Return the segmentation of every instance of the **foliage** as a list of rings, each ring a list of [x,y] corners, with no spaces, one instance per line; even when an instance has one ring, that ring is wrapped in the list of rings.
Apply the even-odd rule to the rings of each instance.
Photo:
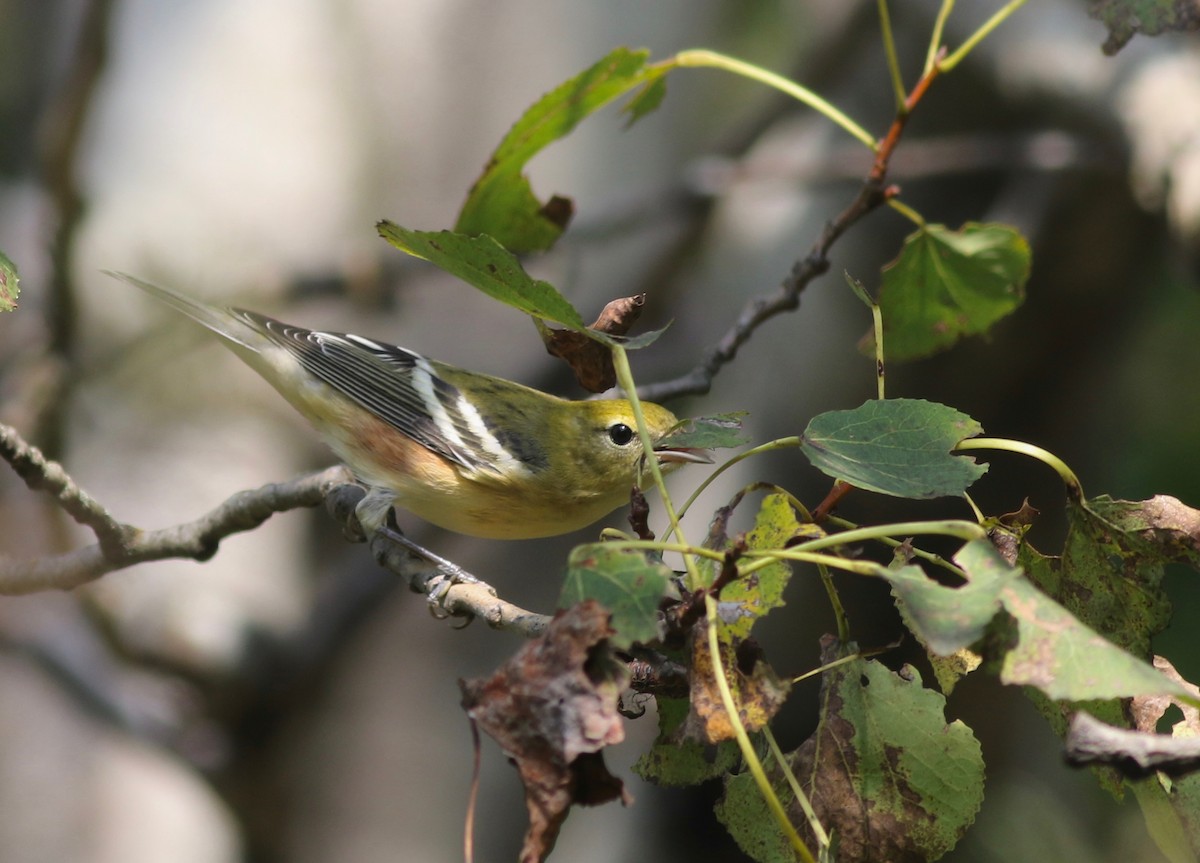
[[[630,126],[659,107],[670,75],[696,66],[720,69],[780,90],[817,111],[864,146],[864,189],[814,247],[812,276],[825,271],[828,247],[865,214],[886,205],[916,226],[870,290],[850,279],[874,317],[869,344],[877,360],[878,398],[811,417],[798,436],[757,446],[715,468],[775,449],[795,449],[834,482],[831,502],[850,491],[920,501],[951,498],[975,507],[968,490],[991,469],[968,451],[1010,451],[1038,460],[1059,473],[1066,490],[1066,539],[1053,554],[1036,549],[1025,539],[1028,513],[857,525],[830,517],[828,502],[808,508],[784,488],[746,488],[714,515],[703,543],[688,542],[653,458],[645,473],[661,494],[666,520],[661,541],[635,516],[635,533],[577,546],[567,559],[559,613],[541,638],[528,643],[491,678],[463,683],[464,705],[474,722],[500,742],[524,781],[531,822],[522,860],[546,859],[572,806],[628,797],[603,763],[603,749],[624,738],[619,709],[631,659],[656,669],[682,668],[686,693],[645,685],[657,701],[659,737],[634,768],[645,779],[675,788],[719,779],[724,790],[715,814],[744,851],[757,861],[934,861],[955,847],[985,803],[984,755],[971,727],[946,715],[948,697],[967,674],[986,674],[1025,691],[1053,729],[1066,735],[1070,717],[1083,708],[1111,723],[1150,733],[1169,705],[1192,717],[1175,735],[1195,734],[1196,689],[1151,652],[1151,638],[1164,629],[1172,611],[1162,588],[1164,565],[1200,563],[1200,512],[1168,497],[1129,501],[1084,496],[1080,481],[1060,459],[1031,444],[984,436],[980,422],[947,404],[886,395],[886,363],[933,356],[968,338],[983,336],[1022,305],[1033,262],[1028,241],[1011,225],[969,222],[956,229],[925,221],[886,181],[888,166],[926,92],[1023,3],[1011,0],[954,52],[944,50],[939,16],[922,76],[909,88],[900,80],[885,2],[878,4],[898,110],[886,135],[878,138],[810,90],[751,64],[699,49],[651,63],[647,51],[619,48],[540,98],[511,126],[469,192],[452,230],[424,231],[381,220],[376,230],[393,247],[442,268],[533,320],[549,341],[551,322],[570,331],[571,355],[599,344],[604,366],[595,379],[614,379],[638,405],[625,351],[650,345],[661,331],[626,336],[631,313],[616,331],[593,327],[553,285],[527,275],[521,257],[550,249],[569,226],[575,203],[561,193],[540,200],[524,170],[534,155],[622,96]],[[790,580],[816,577],[826,589],[837,630],[821,642],[819,714],[813,734],[790,752],[781,751],[770,728],[798,677],[774,668],[755,637],[764,617],[806,614],[784,602]],[[1103,767],[1096,776],[1114,794],[1132,788],[1154,837],[1173,860],[1200,855],[1200,792],[1195,775],[1159,771],[1146,779]],[[884,582],[909,634],[924,650],[938,686],[928,685],[914,666],[871,658],[858,648],[838,595],[835,573]],[[1093,10],[1112,30],[1106,50],[1114,51],[1134,34],[1196,27],[1187,3],[1107,0]],[[742,446],[738,414],[686,420],[661,443],[678,448],[724,449]],[[17,269],[0,253],[0,312],[16,306]],[[730,536],[730,514],[754,501],[753,528]],[[927,547],[931,538],[954,546],[948,555]],[[1159,705],[1149,723],[1136,709]],[[595,367],[594,355],[571,365]]]
[[[927,222],[893,195],[888,195],[863,198],[863,212],[886,202],[918,224],[893,263],[883,269],[877,303],[861,285],[854,286],[874,312],[881,396],[856,408],[815,415],[801,436],[775,445],[797,446],[813,465],[845,487],[908,499],[962,498],[989,467],[962,453],[968,449],[1008,449],[1038,458],[1059,472],[1068,490],[1070,532],[1061,554],[1045,555],[1025,541],[1019,520],[980,515],[979,522],[922,521],[865,526],[820,522],[782,489],[762,498],[752,531],[730,538],[724,530],[736,501],[717,515],[702,547],[686,542],[663,489],[674,544],[627,537],[577,548],[569,560],[562,605],[596,599],[611,611],[612,644],[621,649],[656,647],[688,669],[688,698],[659,695],[660,738],[635,768],[642,777],[674,787],[722,777],[726,787],[716,815],[754,860],[934,860],[954,847],[984,803],[984,772],[979,743],[965,724],[945,718],[945,700],[910,665],[893,671],[853,646],[830,573],[840,571],[887,582],[907,627],[925,649],[946,696],[963,675],[986,672],[1027,690],[1057,729],[1073,706],[1084,703],[1119,722],[1122,703],[1149,697],[1195,701],[1184,682],[1166,676],[1150,662],[1149,637],[1164,626],[1169,609],[1159,587],[1164,560],[1195,561],[1198,542],[1191,510],[1178,503],[1171,528],[1144,503],[1083,498],[1078,479],[1053,455],[1021,442],[980,438],[981,425],[949,405],[884,396],[883,361],[933,355],[968,337],[983,334],[1021,304],[1031,267],[1030,245],[1011,225],[969,223],[956,230]],[[548,247],[558,237],[573,206],[565,197],[539,202],[520,169],[538,150],[573,130],[581,119],[622,94],[642,88],[626,108],[636,120],[662,99],[668,72],[698,64],[727,69],[791,93],[863,141],[861,127],[800,86],[730,58],[696,50],[650,65],[644,53],[619,49],[542,98],[513,126],[470,193],[453,233],[428,234],[381,222],[380,231],[394,246],[434,262],[519,311],[584,332],[582,318],[552,286],[525,277],[515,254]],[[789,682],[771,667],[754,640],[755,625],[769,612],[784,608],[783,589],[798,567],[819,574],[830,593],[840,633],[825,640],[818,731],[792,753],[780,752],[770,732],[770,721],[788,695]],[[967,53],[961,49],[939,66],[935,32],[925,75],[910,91],[895,81],[903,106],[887,139],[871,139],[874,179],[882,179],[909,112],[938,75],[948,73]],[[1200,849],[1186,795],[1138,785],[1151,829],[1166,844],[1183,835]],[[724,418],[685,430],[694,446],[735,446]],[[681,595],[668,590],[663,551],[679,551],[685,566]],[[922,536],[950,537],[960,545],[950,560],[921,549]],[[618,382],[635,392],[619,340],[593,333],[614,349]],[[979,39],[1019,5],[1012,2],[980,31]]]

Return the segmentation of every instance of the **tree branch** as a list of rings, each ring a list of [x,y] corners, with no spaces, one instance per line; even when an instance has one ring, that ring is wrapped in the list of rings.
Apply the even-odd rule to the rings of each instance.
[[[677,396],[706,394],[710,389],[712,382],[723,366],[733,360],[741,346],[750,339],[759,326],[777,315],[798,308],[801,293],[810,282],[829,269],[828,253],[833,245],[849,228],[900,192],[899,188],[885,183],[889,164],[906,127],[911,112],[917,105],[938,73],[936,64],[917,84],[897,113],[875,156],[870,170],[854,199],[836,218],[826,224],[806,257],[796,262],[788,275],[774,292],[754,298],[745,305],[735,322],[716,345],[709,350],[702,361],[690,371],[675,379],[638,388],[639,397],[652,401],[663,401]]]
[[[256,528],[277,512],[324,504],[349,538],[363,540],[353,507],[362,494],[345,467],[338,466],[286,482],[266,485],[254,490],[238,492],[210,512],[193,521],[160,530],[146,531],[120,522],[75,483],[59,463],[49,460],[10,426],[0,425],[0,457],[10,463],[29,488],[49,492],[66,512],[97,535],[98,543],[58,555],[26,560],[0,557],[0,595],[20,595],[49,590],[71,590],[115,570],[150,561],[172,559],[208,560],[225,537]],[[372,538],[370,548],[379,565],[404,579],[412,590],[429,596],[441,614],[479,617],[494,627],[532,636],[541,633],[549,619],[499,599],[487,583],[453,583],[447,588],[447,567],[428,561],[382,532]]]

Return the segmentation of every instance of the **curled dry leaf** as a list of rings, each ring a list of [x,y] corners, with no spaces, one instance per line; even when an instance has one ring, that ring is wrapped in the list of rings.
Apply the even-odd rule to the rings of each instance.
[[[631,801],[620,780],[609,773],[603,761],[602,748],[623,740],[623,723],[618,711],[618,698],[627,683],[625,665],[615,659],[606,640],[611,633],[606,609],[590,599],[556,615],[542,636],[527,643],[489,678],[460,681],[463,707],[479,728],[495,739],[517,768],[524,787],[530,822],[520,857],[522,863],[540,862],[548,856],[572,804],[596,805],[618,799],[627,804]]]
[[[590,392],[603,392],[616,385],[616,376],[609,348],[579,332],[547,327],[541,327],[540,331],[548,352],[568,363],[580,385]],[[613,336],[625,336],[639,317],[646,300],[645,293],[638,296],[619,298],[609,302],[589,329]]]

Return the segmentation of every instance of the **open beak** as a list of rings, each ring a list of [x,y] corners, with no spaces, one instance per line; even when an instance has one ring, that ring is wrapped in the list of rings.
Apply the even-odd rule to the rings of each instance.
[[[677,448],[667,447],[662,449],[656,448],[654,452],[660,464],[681,463],[691,463],[712,464],[713,460],[707,450],[695,448]]]

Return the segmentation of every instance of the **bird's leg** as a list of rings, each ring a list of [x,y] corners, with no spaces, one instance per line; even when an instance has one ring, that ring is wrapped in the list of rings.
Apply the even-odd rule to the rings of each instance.
[[[426,594],[432,609],[436,613],[447,614],[443,602],[450,589],[457,584],[483,584],[480,580],[456,564],[440,556],[405,536],[398,525],[393,507],[394,497],[382,489],[370,489],[354,506],[355,515],[368,542],[376,536],[382,537],[394,548],[404,551],[403,558],[387,560],[390,556],[383,548],[373,548],[380,563],[408,580],[413,590]],[[494,594],[494,590],[484,584]]]

